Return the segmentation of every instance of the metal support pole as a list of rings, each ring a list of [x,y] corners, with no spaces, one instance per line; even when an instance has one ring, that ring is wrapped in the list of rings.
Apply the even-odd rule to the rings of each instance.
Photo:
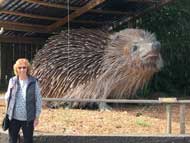
[[[170,104],[166,104],[166,113],[167,119],[166,132],[167,134],[171,134],[172,124],[171,120],[172,122],[172,114],[171,110],[172,106],[171,108],[172,105]]]
[[[185,104],[180,104],[180,134],[185,134]]]

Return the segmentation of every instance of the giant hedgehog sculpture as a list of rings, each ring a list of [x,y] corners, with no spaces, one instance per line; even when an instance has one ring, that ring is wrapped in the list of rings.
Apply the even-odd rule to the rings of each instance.
[[[137,90],[143,86],[152,76],[155,72],[159,71],[162,66],[162,59],[160,53],[160,43],[156,40],[155,35],[140,29],[127,29],[111,34],[107,32],[99,30],[81,29],[70,31],[68,38],[68,31],[62,31],[60,34],[51,36],[43,48],[37,52],[33,61],[32,67],[32,75],[36,76],[39,80],[41,85],[43,97],[49,97],[60,98],[58,97],[81,99],[100,99],[113,98],[117,99],[126,98],[133,98]],[[71,106],[80,107],[84,107],[88,103],[72,103]]]

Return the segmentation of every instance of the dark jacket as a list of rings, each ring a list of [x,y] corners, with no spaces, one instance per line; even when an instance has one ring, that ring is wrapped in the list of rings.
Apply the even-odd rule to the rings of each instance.
[[[28,84],[26,90],[26,107],[27,117],[27,121],[30,121],[35,119],[36,109],[36,101],[35,90],[36,78],[35,78],[31,76],[29,76],[28,79]],[[19,84],[18,77],[15,76],[13,77],[9,80],[9,85],[10,85],[7,92],[8,92],[9,96],[10,96],[10,100],[9,105],[7,112],[9,116],[10,121],[13,118],[14,110],[16,102],[16,98]]]

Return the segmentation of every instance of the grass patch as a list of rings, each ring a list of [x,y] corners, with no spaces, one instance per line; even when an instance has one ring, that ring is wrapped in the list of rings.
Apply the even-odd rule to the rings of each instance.
[[[136,124],[140,126],[146,127],[150,127],[151,125],[151,124],[147,122],[142,119],[138,118],[136,121]]]

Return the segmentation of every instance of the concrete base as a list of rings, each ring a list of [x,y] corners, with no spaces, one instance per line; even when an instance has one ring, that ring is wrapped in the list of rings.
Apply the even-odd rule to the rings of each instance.
[[[188,135],[145,135],[102,135],[64,135],[46,134],[35,134],[34,137],[34,143],[190,143],[190,136]],[[8,133],[6,132],[0,131],[0,143],[8,143]],[[22,141],[22,136],[21,138],[21,143]]]

